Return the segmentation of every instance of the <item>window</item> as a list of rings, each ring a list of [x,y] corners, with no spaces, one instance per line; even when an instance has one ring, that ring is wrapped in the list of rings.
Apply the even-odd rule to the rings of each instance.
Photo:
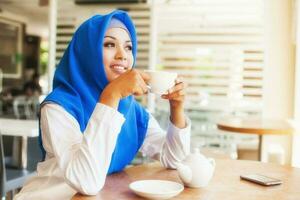
[[[0,17],[0,42],[1,46],[0,51],[0,67],[3,72],[3,77],[6,78],[20,78],[21,76],[22,56],[21,51],[22,53],[22,24],[20,23],[5,19],[5,18]]]
[[[252,1],[238,0],[240,1],[227,0],[177,1],[176,0],[159,3],[154,6],[156,16],[155,22],[157,26],[157,36],[158,40],[157,49],[157,64],[155,68],[170,71],[177,72],[188,84],[186,104],[187,112],[193,122],[193,138],[201,137],[196,145],[201,145],[203,142],[214,145],[220,145],[223,138],[228,136],[217,134],[215,123],[220,116],[227,115],[260,115],[262,110],[262,80],[263,58],[264,54],[262,41],[263,33],[263,2],[260,0]],[[156,102],[156,111],[161,114],[165,112],[167,102],[161,100],[157,97]]]

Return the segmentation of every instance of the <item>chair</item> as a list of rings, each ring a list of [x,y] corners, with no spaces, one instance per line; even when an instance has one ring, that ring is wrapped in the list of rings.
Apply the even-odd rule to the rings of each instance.
[[[26,104],[27,102],[26,107],[27,107],[26,110],[27,110],[26,115],[26,119],[37,119],[38,117],[39,108],[40,104],[39,97],[33,96],[28,98]]]
[[[27,100],[26,96],[18,96],[14,98],[13,103],[13,108],[14,114],[17,119],[20,119],[25,117],[25,119],[28,114],[29,116],[29,111],[27,105]]]
[[[0,189],[1,199],[4,200],[6,199],[6,193],[12,191],[12,192],[17,189],[22,187],[25,181],[36,173],[34,169],[20,169],[5,167],[4,151],[3,148],[2,136],[0,133],[0,176],[1,182]]]
[[[31,97],[21,96],[17,96],[19,97],[15,97],[13,101],[13,108],[14,114],[17,119],[37,119],[38,117],[39,106],[40,102],[39,101],[39,97],[34,97],[36,96]]]

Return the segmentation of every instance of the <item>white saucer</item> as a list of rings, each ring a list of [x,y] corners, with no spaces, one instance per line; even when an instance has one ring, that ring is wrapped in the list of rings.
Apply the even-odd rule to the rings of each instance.
[[[163,180],[139,180],[141,181],[136,181],[131,183],[129,186],[130,189],[138,195],[149,199],[168,199],[177,195],[181,192],[183,191],[184,187],[183,185],[176,182],[169,181]]]

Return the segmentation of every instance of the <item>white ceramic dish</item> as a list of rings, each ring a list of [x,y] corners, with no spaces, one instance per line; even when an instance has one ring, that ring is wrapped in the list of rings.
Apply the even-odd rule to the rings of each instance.
[[[139,180],[141,181],[137,181],[130,183],[129,187],[133,192],[140,196],[150,199],[157,199],[155,200],[167,199],[171,198],[177,195],[181,192],[183,191],[184,187],[183,185],[176,182],[169,181],[163,180]]]

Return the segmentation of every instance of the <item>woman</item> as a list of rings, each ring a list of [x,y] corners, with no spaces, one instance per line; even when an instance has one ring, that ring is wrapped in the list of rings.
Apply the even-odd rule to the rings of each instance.
[[[184,115],[183,105],[184,101],[184,84],[180,81],[161,98],[169,99],[171,112],[169,128],[166,135],[160,128],[156,120],[138,103],[134,99],[133,95],[142,95],[147,93],[146,83],[149,78],[146,73],[133,69],[137,49],[135,27],[126,12],[118,10],[103,16],[98,15],[91,18],[82,24],[75,33],[56,71],[54,78],[53,90],[42,103],[40,120],[42,145],[45,155],[45,160],[39,164],[37,169],[38,175],[26,183],[15,199],[69,199],[78,192],[87,195],[95,195],[100,191],[104,184],[107,175],[116,172],[120,171],[130,163],[138,151],[148,156],[159,159],[164,166],[170,168],[176,168],[176,162],[181,161],[189,152],[190,146],[190,122]]]

